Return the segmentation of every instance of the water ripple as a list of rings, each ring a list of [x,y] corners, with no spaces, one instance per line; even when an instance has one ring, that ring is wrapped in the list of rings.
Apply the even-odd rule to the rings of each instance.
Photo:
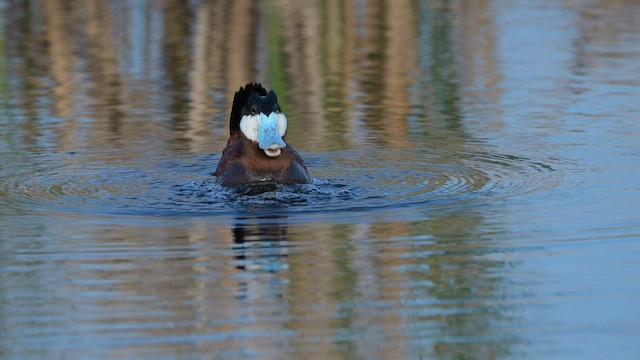
[[[14,208],[27,209],[35,207],[47,211],[117,215],[163,216],[228,216],[230,211],[252,212],[261,211],[324,215],[348,212],[354,213],[399,208],[413,209],[431,205],[444,206],[499,199],[536,193],[557,186],[560,178],[554,170],[554,161],[527,158],[486,152],[386,151],[367,153],[346,151],[337,153],[307,155],[309,166],[315,178],[310,185],[280,185],[276,187],[259,189],[246,187],[231,189],[220,187],[209,173],[217,160],[216,156],[170,161],[159,159],[131,164],[126,167],[104,164],[89,166],[78,161],[55,167],[37,166],[33,172],[16,171],[4,177],[5,181],[0,186],[0,200]]]

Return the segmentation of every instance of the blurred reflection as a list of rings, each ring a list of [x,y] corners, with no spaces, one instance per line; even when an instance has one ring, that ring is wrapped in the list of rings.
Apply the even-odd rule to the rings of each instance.
[[[340,2],[294,1],[173,1],[109,2],[52,0],[27,2],[6,1],[3,14],[7,40],[2,49],[10,59],[6,71],[22,90],[12,92],[23,113],[36,121],[20,124],[37,143],[51,127],[58,137],[47,139],[47,144],[62,149],[85,147],[131,147],[134,142],[157,145],[157,151],[219,152],[226,142],[228,113],[234,91],[247,81],[259,81],[276,90],[291,122],[289,140],[303,151],[328,151],[374,144],[396,148],[424,146],[438,142],[439,146],[460,146],[469,135],[461,119],[465,107],[474,109],[485,125],[501,127],[501,92],[494,4],[490,1],[440,0],[431,2],[397,1]],[[571,1],[565,5],[579,15],[574,67],[577,74],[597,65],[601,54],[590,49],[612,42],[635,27],[631,2],[617,1],[586,6]],[[51,117],[59,119],[55,125],[41,121]],[[591,29],[602,29],[596,35]]]
[[[120,150],[115,158],[108,151],[105,160],[125,165],[150,153],[219,152],[227,138],[227,120],[233,92],[247,81],[259,81],[276,90],[291,122],[289,140],[303,151],[366,150],[372,146],[392,148],[425,147],[438,140],[445,148],[463,148],[469,136],[462,125],[459,66],[454,33],[454,9],[448,0],[425,4],[408,0],[357,2],[325,1],[211,1],[73,2],[56,0],[42,3],[43,9],[23,5],[23,11],[36,13],[15,22],[44,39],[19,53],[18,58],[47,58],[39,72],[30,68],[22,72],[25,78],[53,94],[44,102],[35,101],[27,91],[19,92],[26,109],[34,112],[34,130],[56,133],[53,149]],[[440,248],[453,253],[466,244],[461,239],[473,238],[483,219],[478,213],[440,214],[434,221],[386,223],[382,218],[372,225],[308,224],[292,231],[285,217],[244,215],[236,218],[231,232],[199,222],[149,233],[143,228],[102,229],[82,238],[100,252],[103,246],[121,247],[124,238],[137,239],[134,248],[160,249],[158,254],[117,252],[117,260],[106,259],[79,277],[97,293],[108,291],[100,284],[108,282],[114,298],[83,296],[80,286],[59,287],[94,313],[119,313],[139,306],[136,299],[148,299],[144,304],[166,304],[158,313],[142,311],[127,321],[138,324],[172,321],[180,328],[132,327],[132,333],[156,336],[241,333],[231,341],[214,341],[204,345],[185,344],[186,352],[226,349],[267,349],[277,342],[302,357],[310,350],[320,358],[340,353],[350,357],[402,357],[435,352],[445,358],[458,350],[446,348],[446,336],[467,336],[471,328],[504,322],[499,307],[470,319],[460,316],[447,317],[440,302],[465,300],[468,290],[482,289],[491,300],[503,291],[499,284],[487,284],[484,276],[503,264],[486,263],[467,253],[455,257],[455,263],[470,265],[451,272],[447,264],[451,258],[433,254]],[[443,235],[419,249],[430,255],[422,257],[412,248],[386,239],[433,235],[441,225],[445,230],[464,228],[457,242]],[[487,346],[464,345],[468,351],[508,348],[511,342],[500,339]],[[410,302],[424,302],[446,320],[437,321]],[[424,338],[409,331],[412,327],[437,329]],[[66,262],[69,272],[86,264],[83,257]],[[390,153],[385,162],[403,162],[403,152]],[[29,21],[34,16],[45,17],[44,30]],[[290,242],[308,245],[306,251],[293,252]],[[60,121],[52,126],[46,119],[56,117]],[[290,346],[292,336],[304,343]],[[82,232],[71,227],[60,234]],[[173,351],[170,341],[165,343],[166,351]],[[66,274],[56,276],[64,285]],[[33,143],[45,136],[37,133]],[[423,288],[425,280],[435,285]],[[262,335],[273,332],[276,339]],[[481,247],[476,254],[490,251]]]
[[[415,18],[411,3],[394,4],[387,13],[383,2],[374,2],[361,9],[353,4],[333,1],[321,4],[317,2],[189,2],[177,1],[126,3],[122,2],[70,2],[55,0],[43,3],[46,46],[30,46],[28,56],[48,59],[47,74],[53,82],[51,114],[65,122],[55,129],[61,135],[56,144],[62,148],[79,147],[77,123],[85,115],[95,119],[87,129],[93,145],[109,146],[112,138],[122,147],[148,137],[167,142],[164,146],[195,151],[220,151],[226,138],[226,121],[232,96],[239,86],[249,81],[261,81],[277,91],[292,123],[290,140],[308,150],[334,149],[352,146],[353,142],[371,138],[400,147],[406,146],[407,117],[411,99],[408,87],[415,68]],[[360,118],[353,100],[364,102],[365,119]],[[171,127],[170,134],[157,127],[157,121],[168,121]],[[27,33],[39,30],[31,22],[23,21]],[[132,118],[139,126],[134,128],[122,120]],[[25,6],[25,11],[41,11],[34,6]],[[27,79],[39,73],[30,70]],[[360,129],[365,129],[373,134],[363,134]],[[111,126],[103,127],[103,119]],[[75,23],[71,18],[84,19]],[[26,108],[36,105],[30,101]]]
[[[190,86],[188,75],[189,73],[190,43],[184,39],[191,39],[191,33],[192,13],[189,7],[189,3],[181,0],[165,0],[162,4],[162,13],[164,17],[165,34],[162,40],[164,58],[163,64],[165,71],[166,78],[169,82],[170,96],[171,102],[168,109],[173,116],[172,123],[173,127],[179,133],[185,130],[189,105],[188,91]]]
[[[227,139],[229,110],[234,92],[248,81],[258,81],[275,90],[290,122],[288,142],[320,163],[326,153],[340,152],[366,157],[372,148],[390,150],[373,167],[395,166],[401,179],[409,149],[461,154],[474,152],[480,136],[505,127],[503,103],[508,96],[528,105],[522,94],[508,94],[530,78],[531,58],[521,54],[519,66],[509,53],[522,51],[522,38],[512,37],[514,51],[506,44],[514,24],[539,10],[538,5],[508,5],[490,0],[252,1],[184,1],[0,0],[2,23],[0,54],[2,91],[0,133],[6,173],[34,167],[25,179],[38,177],[37,165],[47,161],[53,175],[67,171],[67,164],[50,154],[78,152],[76,172],[92,167],[98,175],[105,164],[136,170],[147,167],[184,172],[159,185],[150,177],[136,183],[141,198],[149,188],[198,178],[201,167],[183,165],[181,155],[220,153]],[[45,215],[27,219],[25,226],[2,216],[6,253],[1,279],[0,319],[27,313],[0,324],[2,334],[9,333],[0,354],[23,337],[32,330],[44,354],[56,342],[93,330],[95,344],[131,344],[129,336],[154,340],[170,355],[251,352],[259,357],[270,348],[272,358],[313,353],[317,357],[462,358],[471,353],[483,358],[507,358],[524,340],[510,329],[523,326],[515,306],[526,296],[510,277],[510,264],[487,233],[499,234],[505,231],[500,221],[506,211],[478,200],[469,206],[463,199],[455,209],[425,206],[423,220],[391,222],[383,216],[355,214],[335,222],[303,219],[293,227],[288,218],[243,214],[233,220],[181,219],[167,226],[164,218],[114,225],[109,217],[86,215],[75,220]],[[589,92],[583,78],[590,75],[602,84],[600,99],[607,99],[612,85],[637,86],[637,50],[632,46],[640,30],[637,1],[568,1],[540,6],[555,9],[570,47],[552,50],[576,77],[550,85],[543,75],[540,99]],[[49,184],[53,207],[70,197],[114,203],[108,177],[84,187],[73,181]],[[42,213],[36,185],[17,183],[6,187],[6,203],[31,194],[25,213]],[[535,130],[553,135],[565,124],[555,118]],[[494,179],[479,173],[471,191],[481,190]],[[317,178],[331,178],[337,168],[327,164]],[[504,85],[505,74],[510,72],[518,86]],[[399,185],[403,180],[366,179]],[[14,160],[29,155],[29,160],[16,165]],[[392,208],[400,219],[405,208]],[[177,166],[159,166],[173,160]],[[452,161],[445,156],[432,161]]]
[[[62,149],[86,146],[129,147],[136,142],[158,145],[158,151],[165,149],[198,152],[219,152],[226,142],[228,113],[233,94],[239,86],[249,81],[261,81],[278,92],[280,102],[290,118],[290,141],[304,151],[322,151],[348,148],[368,143],[397,148],[414,146],[424,140],[414,135],[429,133],[431,138],[441,138],[458,120],[456,87],[458,83],[451,22],[453,10],[447,2],[429,5],[411,1],[395,2],[392,7],[385,1],[360,3],[330,1],[225,2],[221,1],[105,2],[53,0],[42,2],[42,7],[13,2],[9,7],[8,28],[22,28],[18,42],[8,42],[9,54],[18,43],[19,59],[33,59],[21,74],[38,89],[37,94],[51,90],[51,102],[24,99],[25,110],[37,110],[39,120],[53,115],[61,120],[54,128],[59,137],[54,145]],[[445,118],[448,124],[444,129],[430,125],[431,118]],[[44,28],[39,28],[32,20],[35,16],[44,18]],[[79,129],[77,123],[86,118],[92,119]],[[412,121],[416,116],[421,123],[417,129]],[[90,145],[78,139],[91,138]],[[16,95],[22,97],[33,93],[23,92]],[[22,19],[14,14],[26,14]]]
[[[46,35],[49,46],[50,72],[53,80],[56,84],[53,88],[54,112],[55,116],[71,119],[75,117],[73,110],[74,96],[77,92],[76,85],[74,82],[75,74],[75,63],[73,47],[73,34],[70,20],[67,16],[67,10],[65,6],[65,1],[62,0],[44,1]],[[60,140],[62,144],[73,144],[73,139],[63,138]],[[71,129],[75,126],[74,122],[70,122]],[[73,136],[73,131],[68,131],[69,136]]]
[[[289,268],[286,261],[288,243],[286,218],[282,216],[266,217],[251,218],[243,217],[236,219],[236,224],[233,229],[234,252],[237,263],[236,267],[241,270],[274,272]]]

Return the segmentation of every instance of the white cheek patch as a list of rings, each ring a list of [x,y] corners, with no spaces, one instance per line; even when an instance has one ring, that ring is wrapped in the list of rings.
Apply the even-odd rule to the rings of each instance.
[[[279,134],[282,138],[285,134],[287,129],[287,120],[286,116],[282,113],[276,113],[277,125]]]
[[[245,115],[241,118],[240,123],[240,129],[245,136],[249,139],[255,142],[258,142],[258,130],[260,119],[260,114],[254,115]],[[279,135],[282,137],[284,136],[287,130],[287,120],[286,116],[282,113],[276,113],[275,116],[277,120],[277,126]]]
[[[258,127],[260,119],[260,115],[244,115],[240,121],[240,128],[243,134],[249,139],[255,142],[258,142]],[[286,124],[285,129],[286,131]]]

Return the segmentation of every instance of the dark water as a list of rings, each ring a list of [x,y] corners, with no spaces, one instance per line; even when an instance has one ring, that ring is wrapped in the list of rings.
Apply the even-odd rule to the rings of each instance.
[[[303,2],[55,1],[0,1],[0,358],[43,358],[210,358],[567,359],[637,358],[640,349],[640,3],[636,1],[409,1]],[[247,81],[259,81],[276,91],[289,120],[288,139],[304,157],[314,178],[313,184],[278,187],[275,191],[248,194],[219,187],[211,175],[226,141],[228,113],[233,93]]]

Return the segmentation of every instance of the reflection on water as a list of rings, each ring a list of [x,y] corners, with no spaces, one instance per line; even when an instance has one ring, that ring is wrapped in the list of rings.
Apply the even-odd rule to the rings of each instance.
[[[0,1],[0,336],[1,358],[309,358],[631,358],[639,352],[640,316],[636,302],[640,282],[627,276],[638,272],[640,135],[639,128],[640,71],[640,6],[633,1],[392,1],[341,2],[337,1],[15,1]],[[302,153],[315,180],[309,185],[278,186],[274,191],[251,193],[221,188],[210,175],[227,140],[227,119],[233,93],[248,81],[258,81],[275,90],[290,122],[288,140]]]
[[[275,272],[288,268],[283,263],[283,258],[286,258],[287,236],[287,227],[286,222],[281,225],[280,221],[285,220],[278,217],[265,217],[267,218],[248,219],[254,223],[246,223],[246,219],[238,219],[238,223],[233,227],[233,236],[236,253],[235,257],[238,262],[237,267],[242,270],[255,270]]]

